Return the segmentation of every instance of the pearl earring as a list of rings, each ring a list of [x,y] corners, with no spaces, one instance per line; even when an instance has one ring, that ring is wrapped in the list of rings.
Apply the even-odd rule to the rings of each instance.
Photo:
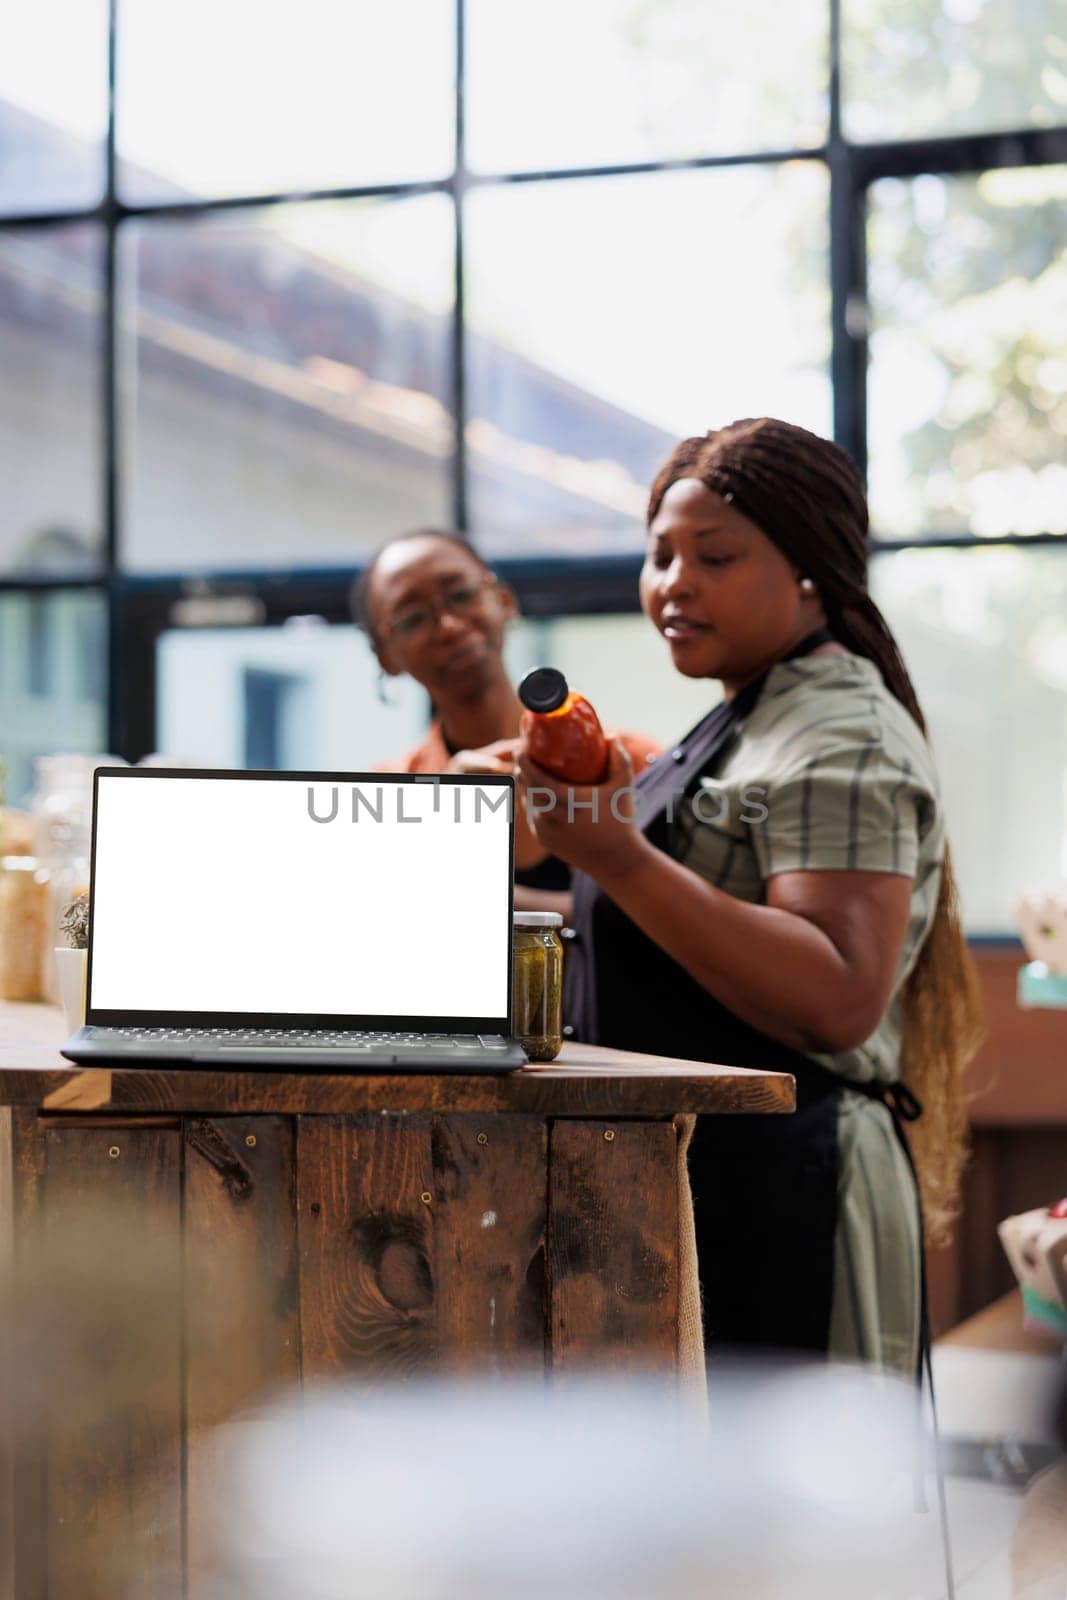
[[[806,595],[811,595],[815,593],[816,587],[814,581],[809,578],[805,577],[800,579],[799,587],[802,593]]]

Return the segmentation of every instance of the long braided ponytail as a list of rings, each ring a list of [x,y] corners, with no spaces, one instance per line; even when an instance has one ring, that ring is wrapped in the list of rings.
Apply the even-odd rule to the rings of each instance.
[[[721,430],[682,441],[657,476],[649,496],[648,523],[654,519],[667,488],[681,478],[696,478],[754,522],[817,587],[831,630],[840,643],[877,666],[887,687],[925,733],[926,723],[895,638],[867,589],[869,517],[860,476],[852,460],[838,446],[797,426],[769,418],[740,420]],[[923,1104],[924,1111],[912,1134],[929,1239],[941,1241],[958,1209],[960,1179],[967,1152],[967,1117],[962,1073],[984,1037],[983,1009],[977,977],[962,930],[953,866],[946,846],[933,920],[903,989],[903,1080]]]

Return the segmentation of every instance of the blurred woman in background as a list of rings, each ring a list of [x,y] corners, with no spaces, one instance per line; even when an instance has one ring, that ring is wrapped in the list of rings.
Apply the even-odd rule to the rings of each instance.
[[[516,596],[458,534],[423,529],[392,539],[374,556],[354,589],[353,612],[375,650],[383,678],[407,673],[427,691],[434,712],[426,737],[413,749],[377,765],[377,770],[423,773],[450,772],[512,775],[523,709],[505,668],[503,650],[507,626],[519,615]],[[521,811],[516,814],[516,884],[526,892],[516,898],[516,908],[557,910],[569,915],[570,869],[546,850],[532,834]],[[637,771],[658,755],[660,746],[641,735],[617,734]]]
[[[977,985],[960,926],[936,772],[915,693],[893,636],[867,590],[868,515],[859,473],[843,450],[801,428],[765,417],[681,442],[652,485],[640,599],[681,675],[720,681],[724,699],[679,745],[636,778],[621,748],[598,795],[599,815],[566,807],[566,790],[519,750],[521,786],[555,791],[555,806],[533,820],[540,843],[573,865],[575,943],[568,952],[565,1012],[579,1039],[627,1049],[794,1073],[799,1107],[794,1116],[700,1118],[689,1157],[709,1340],[820,1351],[914,1371],[920,1346],[922,1243],[918,1194],[900,1123],[924,1110],[913,1139],[928,1226],[936,1236],[954,1211],[964,1150],[963,1070],[981,1035]]]

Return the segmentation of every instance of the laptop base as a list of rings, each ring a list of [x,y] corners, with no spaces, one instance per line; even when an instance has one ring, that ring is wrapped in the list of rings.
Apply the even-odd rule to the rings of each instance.
[[[247,1029],[119,1028],[85,1026],[61,1046],[61,1055],[81,1065],[99,1066],[111,1063],[124,1067],[185,1068],[224,1071],[252,1068],[277,1072],[352,1073],[503,1074],[524,1067],[527,1058],[516,1040],[497,1035],[426,1035],[347,1032],[325,1033]]]

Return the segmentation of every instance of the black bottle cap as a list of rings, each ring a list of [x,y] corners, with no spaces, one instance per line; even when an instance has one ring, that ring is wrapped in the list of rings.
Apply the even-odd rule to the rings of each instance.
[[[561,672],[551,667],[542,667],[531,670],[519,684],[518,695],[522,704],[530,711],[543,714],[553,711],[562,706],[569,692],[567,681]]]

